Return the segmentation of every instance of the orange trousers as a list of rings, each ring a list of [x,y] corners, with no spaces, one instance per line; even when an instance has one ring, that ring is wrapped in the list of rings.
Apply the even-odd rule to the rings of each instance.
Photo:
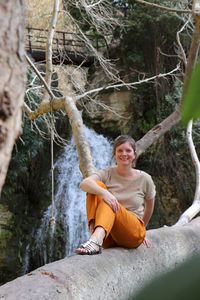
[[[143,242],[146,232],[145,228],[144,223],[141,219],[137,218],[135,214],[131,213],[120,204],[119,205],[119,209],[115,214],[109,205],[104,201],[102,196],[93,194],[87,193],[87,198],[86,207],[87,211],[88,227],[93,219],[95,223],[95,228],[99,226],[103,227],[106,231],[106,235],[103,242],[103,247],[106,248],[118,246],[129,248],[135,248],[139,246]],[[97,184],[106,189],[106,187],[104,183],[100,181],[97,181]]]

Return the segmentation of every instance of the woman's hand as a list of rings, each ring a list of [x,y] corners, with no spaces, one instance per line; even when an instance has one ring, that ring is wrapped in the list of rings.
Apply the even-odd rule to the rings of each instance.
[[[118,201],[114,195],[112,194],[107,190],[106,189],[102,195],[104,200],[111,208],[114,212],[115,214],[118,211],[119,207],[119,205]]]
[[[119,206],[118,201],[114,195],[110,193],[107,189],[103,188],[96,183],[96,181],[100,180],[99,176],[96,174],[94,174],[84,179],[80,184],[80,188],[84,191],[88,193],[99,195],[103,195],[102,196],[104,200],[112,209],[115,213],[116,213],[119,208]]]
[[[147,248],[150,248],[151,246],[151,242],[146,238],[144,238],[143,243]]]

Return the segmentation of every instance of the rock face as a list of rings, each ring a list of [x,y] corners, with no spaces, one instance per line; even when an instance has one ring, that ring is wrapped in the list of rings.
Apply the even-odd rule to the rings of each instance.
[[[179,227],[166,227],[147,231],[147,235],[153,245],[147,249],[143,244],[136,249],[111,248],[103,251],[102,255],[90,256],[83,256],[75,255],[44,266],[28,274],[6,284],[0,287],[0,297],[7,300],[14,300],[19,299],[28,300],[33,299],[42,300],[46,299],[50,300],[97,299],[126,299],[137,291],[144,284],[150,279],[156,275],[173,267],[200,251],[200,218],[197,218],[187,225]]]
[[[130,132],[131,120],[133,116],[131,105],[131,92],[126,89],[125,90],[121,89],[116,91],[101,93],[100,98],[101,105],[97,105],[96,103],[90,102],[86,105],[87,109],[84,112],[84,119],[89,120],[88,122],[93,125],[91,126],[99,132],[100,127],[102,132],[110,133],[110,135],[124,134],[128,134]],[[105,106],[107,107],[105,110]]]

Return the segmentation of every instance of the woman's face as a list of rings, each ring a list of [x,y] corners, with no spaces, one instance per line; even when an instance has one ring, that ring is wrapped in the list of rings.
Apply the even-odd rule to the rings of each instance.
[[[117,147],[115,153],[115,158],[118,166],[119,165],[132,165],[132,163],[136,156],[135,152],[132,147],[130,143],[129,142],[125,142]]]

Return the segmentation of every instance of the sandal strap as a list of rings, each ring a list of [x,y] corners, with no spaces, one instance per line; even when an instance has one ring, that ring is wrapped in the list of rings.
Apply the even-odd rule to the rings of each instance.
[[[93,243],[101,248],[102,248],[102,244],[99,243],[91,239],[88,240]]]

